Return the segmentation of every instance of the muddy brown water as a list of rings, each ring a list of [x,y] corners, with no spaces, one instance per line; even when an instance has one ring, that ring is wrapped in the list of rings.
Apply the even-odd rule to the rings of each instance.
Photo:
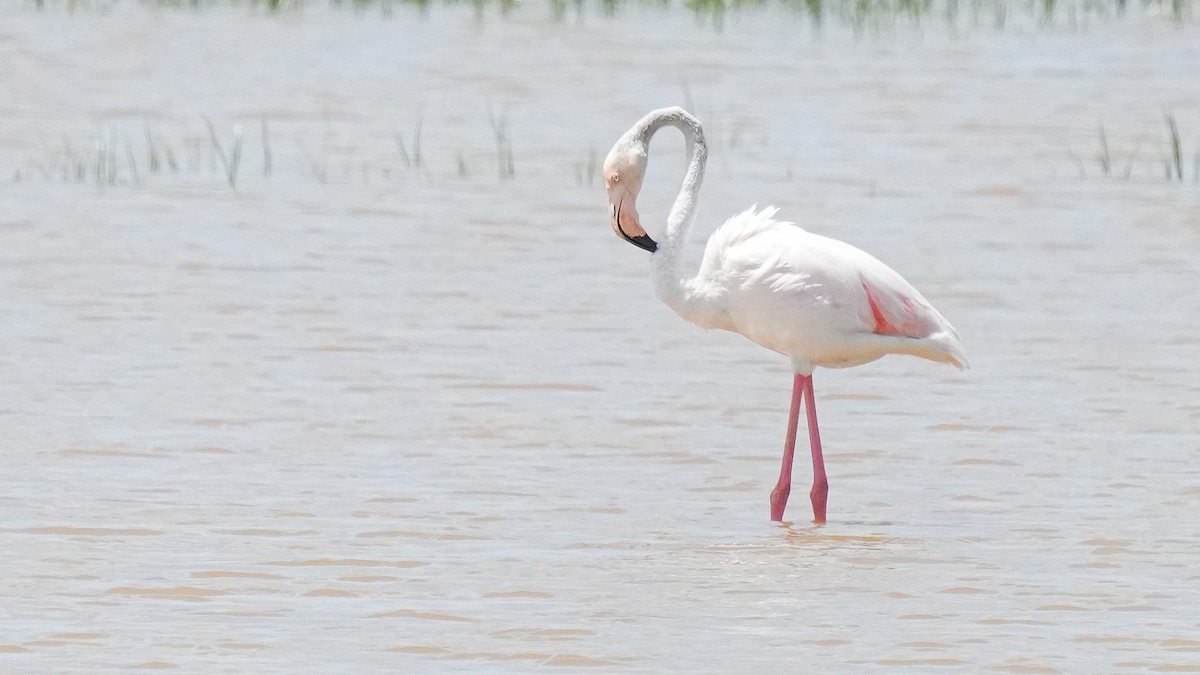
[[[0,365],[0,578],[0,671],[29,673],[170,668],[191,672],[522,672],[561,669],[621,672],[873,671],[1127,672],[1200,670],[1200,336],[1200,193],[1189,165],[1200,134],[1199,29],[1139,15],[1084,25],[950,31],[936,21],[864,35],[770,11],[739,13],[718,30],[688,13],[640,10],[554,22],[536,5],[501,16],[445,7],[427,12],[156,10],[132,3],[101,11],[6,9],[0,27]],[[687,327],[652,297],[645,255],[611,235],[594,161],[644,111],[685,102],[706,122],[713,147],[698,230],[754,203],[780,205],[783,216],[868,249],[906,275],[960,329],[974,366],[968,373],[901,357],[816,376],[831,485],[829,524],[814,528],[800,487],[783,526],[767,522],[791,385],[785,360],[732,335]],[[643,221],[660,223],[682,169],[682,143],[664,134],[654,144]],[[1168,111],[1181,129],[1185,180],[1166,181]],[[226,154],[243,138],[236,191],[208,134],[206,116]],[[1109,147],[1109,176],[1099,160],[1101,124]],[[265,176],[262,120],[273,165]]]

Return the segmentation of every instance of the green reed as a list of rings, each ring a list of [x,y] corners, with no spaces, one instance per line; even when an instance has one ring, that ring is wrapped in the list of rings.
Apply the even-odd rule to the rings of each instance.
[[[1172,113],[1166,111],[1164,118],[1166,129],[1166,139],[1160,148],[1164,180],[1175,182],[1183,182],[1186,176],[1185,157],[1185,143],[1182,138],[1178,122]],[[1097,154],[1095,158],[1101,174],[1107,177],[1115,176],[1116,155],[1113,151],[1104,124],[1099,126]],[[1130,180],[1147,136],[1146,128],[1136,138],[1130,153],[1126,154],[1124,169],[1119,176],[1123,180]],[[1200,144],[1194,151],[1192,171],[1194,182],[1200,183]],[[1087,177],[1086,164],[1068,145],[1067,151],[1078,168],[1081,177]]]
[[[805,17],[818,27],[830,19],[845,21],[856,27],[899,19],[939,18],[953,25],[965,16],[976,22],[984,20],[997,28],[1003,28],[1018,17],[1032,19],[1042,24],[1051,24],[1063,20],[1072,23],[1088,18],[1119,17],[1135,7],[1182,22],[1196,18],[1198,0],[550,0],[522,3],[517,0],[24,0],[27,6],[41,9],[54,7],[107,9],[118,5],[135,3],[161,8],[185,8],[191,10],[213,7],[261,8],[269,12],[299,11],[307,8],[326,7],[358,11],[375,10],[390,13],[411,7],[423,13],[438,7],[470,7],[478,12],[495,11],[501,15],[516,11],[546,11],[553,20],[561,21],[574,16],[613,16],[628,11],[685,11],[711,20],[712,25],[719,28],[727,16],[773,8]]]

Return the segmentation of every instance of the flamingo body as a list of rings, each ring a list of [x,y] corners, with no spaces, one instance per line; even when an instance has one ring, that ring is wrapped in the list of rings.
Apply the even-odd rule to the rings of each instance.
[[[813,484],[810,492],[815,522],[825,523],[828,485],[818,427],[812,373],[816,367],[842,368],[864,364],[890,354],[905,354],[967,368],[967,357],[954,328],[918,291],[889,266],[850,244],[807,232],[796,225],[774,219],[778,209],[754,207],[729,219],[710,236],[698,272],[690,276],[681,270],[681,252],[695,217],[695,209],[708,155],[701,122],[681,108],[664,108],[647,114],[619,139],[606,158],[604,170],[613,230],[619,237],[651,254],[652,281],[660,299],[685,319],[700,326],[738,332],[759,345],[790,357],[795,372],[792,399],[780,475],[771,497],[771,520],[781,521],[790,491],[794,450],[800,409],[805,408],[813,468]],[[642,227],[635,207],[647,164],[649,139],[663,126],[675,126],[683,133],[690,159],[682,184],[667,219],[666,236],[660,246]]]
[[[704,299],[687,319],[701,326],[735,331],[762,346],[790,357],[797,372],[811,374],[815,367],[841,368],[864,364],[892,353],[908,354],[965,367],[967,360],[955,330],[929,302],[895,271],[867,253],[847,243],[808,232],[791,223],[774,220],[777,208],[752,208],[726,221],[709,239],[698,274],[687,282],[691,294]]]

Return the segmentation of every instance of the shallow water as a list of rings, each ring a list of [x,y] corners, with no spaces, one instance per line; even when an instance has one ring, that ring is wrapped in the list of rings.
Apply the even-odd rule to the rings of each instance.
[[[1200,468],[1200,337],[1200,193],[1187,162],[1200,145],[1199,30],[1138,16],[1076,28],[949,31],[935,23],[863,36],[768,11],[739,14],[718,31],[688,14],[635,11],[555,22],[534,6],[501,17],[453,8],[385,15],[312,9],[273,17],[241,10],[164,11],[121,5],[104,12],[6,10],[0,26],[0,305],[1,423],[0,670],[13,673],[172,667],[190,671],[520,672],[571,667],[603,672],[860,671],[1128,672],[1200,670]],[[755,202],[779,204],[783,216],[864,247],[904,273],[961,331],[973,362],[968,373],[901,357],[816,377],[831,486],[829,524],[808,523],[806,462],[799,461],[788,525],[767,522],[791,386],[786,361],[730,334],[696,331],[652,297],[643,254],[612,236],[592,160],[648,108],[686,102],[707,122],[712,148],[700,229]],[[664,134],[655,144],[643,220],[661,219],[682,169],[681,142]],[[1165,181],[1167,110],[1183,135],[1185,181]],[[205,116],[228,153],[240,124],[244,149],[235,191],[211,145]],[[500,179],[494,129],[511,140],[514,177]],[[1097,161],[1101,123],[1112,155],[1110,177]],[[272,172],[265,176],[261,121],[267,119]],[[152,172],[146,131],[162,156]],[[422,161],[413,167],[418,118]]]

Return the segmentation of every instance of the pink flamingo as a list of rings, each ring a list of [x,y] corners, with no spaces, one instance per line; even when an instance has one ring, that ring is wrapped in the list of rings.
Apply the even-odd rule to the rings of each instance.
[[[812,375],[816,367],[842,368],[868,363],[889,354],[905,354],[967,368],[967,356],[954,328],[921,294],[895,271],[860,249],[843,242],[807,232],[796,225],[775,220],[776,208],[750,209],[727,220],[709,237],[698,273],[688,279],[680,270],[681,253],[695,218],[695,208],[708,154],[701,122],[680,107],[657,109],[641,119],[619,139],[606,157],[604,168],[612,226],[617,236],[651,253],[652,282],[659,298],[683,318],[699,326],[737,332],[760,345],[791,358],[794,371],[793,392],[780,476],[770,498],[772,521],[781,521],[790,491],[794,450],[801,402],[805,399],[814,478],[810,494],[815,522],[825,523],[828,485],[818,429]],[[649,138],[667,124],[678,128],[684,135],[690,160],[680,189],[667,218],[665,238],[661,245],[649,236],[639,222],[636,206],[647,164]]]

